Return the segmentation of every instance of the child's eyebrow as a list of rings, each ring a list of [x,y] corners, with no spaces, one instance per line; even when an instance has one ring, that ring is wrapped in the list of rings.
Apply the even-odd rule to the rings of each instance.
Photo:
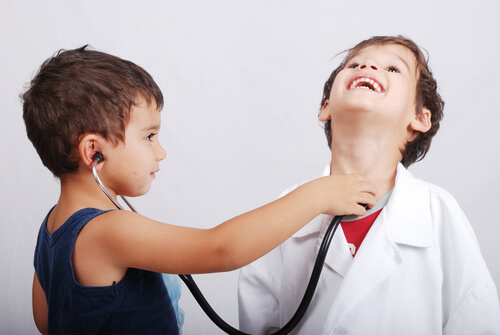
[[[152,126],[147,126],[142,129],[142,131],[149,132],[158,132],[160,128],[160,125],[150,125]]]
[[[400,55],[396,54],[395,55],[405,66],[410,73],[410,67],[409,65]]]

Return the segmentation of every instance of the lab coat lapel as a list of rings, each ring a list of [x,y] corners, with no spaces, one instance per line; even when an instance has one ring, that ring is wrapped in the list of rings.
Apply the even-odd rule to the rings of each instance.
[[[341,277],[345,277],[349,270],[353,262],[353,258],[351,254],[343,231],[341,225],[339,225],[332,239],[330,247],[325,259],[325,263],[328,268],[338,273]],[[315,253],[317,256],[323,239],[331,220],[330,220],[322,225],[315,249]]]
[[[387,218],[383,210],[365,238],[344,279],[334,300],[325,325],[325,329],[332,329],[347,314],[376,286],[388,277],[398,266],[402,260],[400,252],[396,244],[390,236],[388,229]],[[369,252],[363,252],[363,249],[369,249]]]
[[[344,234],[341,225],[339,225],[333,237],[327,254],[325,258],[325,264],[330,271],[332,270],[339,274],[341,277],[345,277],[353,261],[353,258],[351,254]],[[310,228],[320,232],[314,250],[314,254],[317,255],[321,246],[322,241],[333,216],[322,215],[320,220],[316,221],[316,226]],[[323,176],[330,175],[330,166],[327,166],[323,172]]]
[[[395,242],[399,244],[403,244],[418,247],[429,247],[433,245],[432,236],[432,219],[430,205],[430,198],[428,186],[420,180],[415,177],[401,165],[399,165],[397,174],[396,183],[393,193],[386,208],[389,220],[390,230]]]
[[[347,273],[350,266],[353,261],[353,258],[351,254],[341,226],[339,225],[333,237],[327,254],[325,260],[325,265],[331,270],[337,272],[340,276],[344,277]],[[318,255],[324,236],[333,216],[327,215],[319,215],[313,219],[313,220],[292,236],[292,238],[297,239],[313,234],[318,234],[314,248],[314,255]]]
[[[368,233],[345,276],[333,302],[324,326],[324,334],[332,329],[368,294],[394,272],[403,261],[402,254],[397,244],[403,244],[415,247],[432,247],[432,221],[430,216],[429,197],[429,191],[426,185],[414,177],[400,164],[397,171],[396,184],[387,206],[384,208]],[[333,259],[338,256],[330,251],[328,260],[334,269],[339,267]],[[336,241],[343,241],[340,237]],[[345,244],[345,237],[342,235]]]

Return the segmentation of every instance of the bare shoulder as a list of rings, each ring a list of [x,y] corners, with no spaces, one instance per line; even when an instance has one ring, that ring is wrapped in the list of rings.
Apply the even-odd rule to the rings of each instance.
[[[181,260],[171,256],[181,253],[185,255],[191,244],[184,241],[203,240],[199,229],[176,226],[156,221],[136,213],[128,211],[114,210],[102,214],[90,220],[80,233],[76,241],[73,255],[74,269],[78,280],[85,285],[102,286],[122,279],[128,268],[135,268],[159,272],[176,273]],[[199,255],[199,251],[195,248],[195,252]]]
[[[129,265],[121,259],[126,247],[130,245],[130,240],[139,234],[142,229],[149,224],[154,224],[154,221],[132,212],[114,210],[99,215],[89,221],[81,230],[76,240],[72,257],[74,271],[77,281],[84,286],[106,286],[110,285],[114,282],[119,282],[125,275]]]
[[[125,245],[130,245],[131,240],[136,240],[140,238],[149,231],[156,230],[160,228],[165,228],[166,225],[141,215],[137,213],[123,210],[112,210],[97,216],[88,222],[81,231],[77,239],[77,244],[83,249],[91,247],[97,251],[111,256]]]
[[[109,244],[127,242],[128,239],[137,239],[152,232],[160,233],[161,230],[167,230],[174,227],[174,226],[159,222],[134,212],[123,210],[113,210],[102,214],[92,219],[82,230],[82,234],[87,238],[109,247]]]

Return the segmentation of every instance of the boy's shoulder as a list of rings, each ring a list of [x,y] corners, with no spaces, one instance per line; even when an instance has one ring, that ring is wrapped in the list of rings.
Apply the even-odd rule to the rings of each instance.
[[[464,234],[461,236],[469,235],[473,241],[477,240],[472,227],[466,215],[455,197],[451,193],[441,186],[422,180],[412,176],[413,180],[424,186],[428,195],[428,205],[425,205],[430,213],[430,218],[435,229],[451,234],[451,232],[456,232],[460,231]]]
[[[415,176],[406,169],[402,172],[402,169],[398,168],[398,174],[403,173],[410,179],[414,182],[419,183],[425,186],[428,191],[428,193],[432,200],[440,202],[440,203],[459,208],[459,205],[455,197],[447,190],[443,187]]]
[[[398,179],[400,184],[405,184],[404,188],[410,193],[416,191],[410,186],[406,186],[409,184],[414,184],[419,190],[426,190],[421,195],[425,194],[425,197],[429,199],[429,206],[433,209],[442,208],[440,209],[449,212],[453,212],[460,216],[464,216],[461,208],[456,198],[448,191],[443,187],[415,176],[400,164],[398,167],[398,172],[396,184],[398,188]]]

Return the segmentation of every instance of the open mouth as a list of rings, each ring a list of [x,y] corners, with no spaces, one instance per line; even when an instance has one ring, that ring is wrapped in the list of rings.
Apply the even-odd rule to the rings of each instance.
[[[382,85],[374,79],[366,77],[357,77],[348,85],[348,89],[350,90],[355,89],[367,89],[373,91],[377,93],[383,93],[384,89]]]

